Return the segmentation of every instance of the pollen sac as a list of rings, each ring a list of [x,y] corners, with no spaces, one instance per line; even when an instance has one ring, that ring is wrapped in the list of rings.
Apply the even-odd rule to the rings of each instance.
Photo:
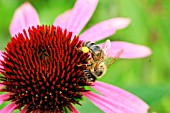
[[[82,98],[81,92],[88,91],[83,87],[91,85],[84,79],[85,75],[82,71],[86,67],[77,66],[77,64],[86,64],[89,54],[81,52],[75,48],[80,48],[83,42],[77,37],[72,38],[72,33],[62,29],[60,27],[48,26],[38,26],[30,28],[26,32],[24,29],[24,34],[19,33],[19,34],[12,38],[5,49],[7,51],[3,52],[3,58],[0,62],[1,66],[0,71],[4,76],[0,76],[1,84],[5,85],[5,88],[0,91],[11,93],[10,94],[9,98],[5,100],[15,102],[17,106],[16,109],[24,109],[25,107],[27,113],[32,112],[40,111],[41,112],[55,112],[59,113],[67,111],[72,111],[72,104],[80,104],[79,102]]]
[[[89,53],[89,51],[90,51],[88,47],[83,47],[82,46],[81,51],[85,53]]]

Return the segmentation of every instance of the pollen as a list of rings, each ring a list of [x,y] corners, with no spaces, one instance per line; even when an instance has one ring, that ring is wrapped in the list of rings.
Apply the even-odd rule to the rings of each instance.
[[[3,101],[9,101],[14,102],[18,106],[14,109],[18,109],[20,110],[25,108],[27,109],[26,113],[34,112],[38,111],[43,112],[51,112],[49,113],[57,112],[61,113],[67,111],[72,111],[73,104],[81,105],[80,101],[83,95],[80,93],[87,91],[84,87],[92,85],[86,81],[83,71],[85,67],[81,66],[77,66],[77,64],[83,64],[87,63],[89,56],[86,51],[89,51],[83,47],[83,53],[76,49],[81,47],[83,42],[78,39],[80,38],[75,35],[73,39],[72,32],[68,32],[66,29],[64,30],[59,27],[49,26],[43,26],[32,27],[27,30],[28,31],[24,30],[24,34],[20,33],[11,39],[3,53],[3,60],[0,61],[1,66],[0,68],[0,72],[3,76],[0,76],[0,84],[3,84],[5,87],[0,92],[7,92],[10,94],[9,98]]]
[[[90,51],[88,47],[83,47],[81,48],[82,52],[86,53],[90,53],[88,52]]]

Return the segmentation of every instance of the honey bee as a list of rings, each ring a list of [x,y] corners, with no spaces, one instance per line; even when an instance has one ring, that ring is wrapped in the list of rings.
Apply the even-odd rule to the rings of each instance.
[[[86,53],[90,53],[93,60],[96,62],[103,60],[105,57],[104,51],[102,50],[100,46],[97,45],[93,42],[87,41],[89,42],[84,42],[82,46],[83,46],[81,49],[82,52]]]
[[[89,53],[91,57],[92,58],[88,60],[88,64],[81,64],[77,66],[86,66],[86,70],[84,70],[84,72],[86,75],[88,81],[91,82],[95,82],[96,79],[102,77],[105,73],[108,67],[109,67],[119,58],[123,51],[124,50],[120,50],[120,51],[116,53],[114,57],[110,57],[111,55],[110,51],[111,47],[111,45],[110,40],[107,40],[103,45],[102,47],[99,46],[92,42],[88,41],[89,42],[84,42],[81,47],[80,50],[85,53]]]

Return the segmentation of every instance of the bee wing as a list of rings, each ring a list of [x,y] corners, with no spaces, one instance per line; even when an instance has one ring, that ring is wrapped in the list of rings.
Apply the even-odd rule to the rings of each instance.
[[[110,56],[111,44],[110,40],[109,39],[105,41],[102,45],[102,47],[101,47],[104,52],[106,56]]]
[[[104,64],[105,64],[107,68],[111,66],[120,56],[123,52],[125,50],[121,49],[123,50],[118,51],[115,55],[114,57],[108,57],[104,60]]]

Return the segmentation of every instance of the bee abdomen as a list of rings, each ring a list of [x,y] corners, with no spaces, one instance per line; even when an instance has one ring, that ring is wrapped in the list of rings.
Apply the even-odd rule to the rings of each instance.
[[[82,45],[89,47],[89,48],[94,45],[97,45],[95,43],[88,41],[89,42],[84,42],[84,44]]]
[[[87,41],[89,42],[85,42],[83,45],[87,47],[93,52],[101,51],[101,48],[93,42]]]
[[[89,71],[91,70],[84,70],[84,74],[85,73],[87,78],[89,81],[90,82],[94,82],[96,79],[96,77],[92,75],[93,74]]]
[[[94,52],[98,52],[102,50],[101,49],[98,45],[94,45],[89,48]]]

